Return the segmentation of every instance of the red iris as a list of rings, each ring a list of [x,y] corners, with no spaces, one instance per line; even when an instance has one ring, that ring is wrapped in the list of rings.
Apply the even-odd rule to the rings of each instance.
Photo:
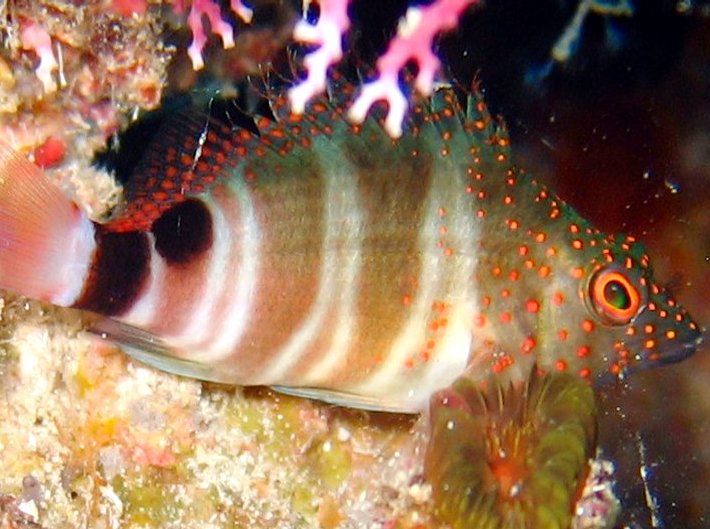
[[[629,323],[637,313],[641,305],[641,293],[635,284],[620,270],[612,268],[608,268],[598,272],[592,279],[590,286],[590,294],[595,310],[607,323],[622,325]]]

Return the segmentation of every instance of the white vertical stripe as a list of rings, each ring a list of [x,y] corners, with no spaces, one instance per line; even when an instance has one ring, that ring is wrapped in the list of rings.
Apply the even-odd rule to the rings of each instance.
[[[321,265],[317,294],[308,314],[286,343],[273,358],[273,360],[258,377],[255,383],[270,384],[282,383],[287,373],[309,352],[309,348],[323,332],[333,332],[332,352],[347,354],[351,337],[352,309],[356,295],[362,240],[362,215],[357,198],[357,184],[354,169],[345,162],[346,157],[337,152],[337,145],[329,141],[327,148],[329,159],[337,162],[328,164],[321,159],[320,172],[323,176],[324,199],[324,217],[323,221],[324,235],[321,251]],[[332,310],[338,310],[338,326],[336,330],[323,328],[327,317]],[[338,248],[345,241],[345,248]],[[314,146],[314,152],[318,152],[318,146]],[[320,138],[314,141],[328,141]]]
[[[241,179],[233,179],[230,183],[234,193],[238,199],[241,218],[239,223],[241,239],[238,249],[238,266],[234,266],[233,262],[227,262],[223,264],[233,275],[220,288],[230,303],[226,312],[217,312],[219,306],[214,306],[213,320],[221,324],[208,349],[210,356],[204,357],[202,351],[199,360],[203,362],[222,360],[234,354],[247,328],[257,292],[261,259],[260,230],[253,201],[246,183]],[[235,226],[225,225],[225,232],[235,231]]]
[[[421,411],[428,403],[429,397],[438,389],[448,386],[465,370],[472,345],[472,322],[477,309],[476,290],[473,278],[476,261],[475,255],[480,235],[480,228],[474,219],[469,196],[464,192],[466,175],[465,168],[454,166],[441,159],[432,169],[431,187],[419,240],[422,261],[418,288],[410,308],[410,316],[404,324],[381,365],[370,377],[355,388],[355,393],[381,397],[383,405],[400,408],[405,411]],[[447,324],[442,334],[437,337],[435,346],[428,361],[412,368],[405,365],[408,358],[415,356],[426,347],[428,323],[433,314],[432,304],[439,301],[447,305]],[[447,227],[446,246],[453,248],[453,254],[447,257],[437,243],[441,240],[439,210],[442,205],[449,211],[444,222]]]
[[[431,308],[439,293],[442,278],[440,261],[445,259],[437,245],[439,234],[437,223],[437,211],[441,201],[432,177],[418,242],[421,258],[418,286],[409,309],[409,316],[388,351],[383,353],[384,361],[372,375],[356,389],[357,393],[366,395],[381,394],[383,388],[390,388],[394,378],[398,376],[408,357],[426,342],[427,321],[432,312]]]
[[[63,247],[56,253],[63,259],[57,259],[50,272],[56,277],[55,283],[60,287],[60,291],[50,296],[49,301],[59,306],[70,306],[78,300],[82,293],[88,278],[96,249],[95,234],[95,226],[84,213],[77,209],[74,213],[76,223],[66,234],[66,238],[61,241]]]
[[[330,346],[325,353],[306,374],[303,385],[316,385],[332,377],[332,372],[348,355],[352,346],[353,330],[356,317],[356,304],[360,287],[360,273],[362,265],[362,250],[365,233],[365,221],[358,190],[356,172],[339,172],[334,174],[332,180],[339,191],[339,195],[329,197],[330,202],[335,198],[343,216],[341,220],[341,237],[345,242],[344,247],[332,249],[330,253],[336,253],[341,257],[338,266],[338,291],[337,304],[334,308],[337,312],[337,323],[334,330]]]
[[[207,208],[212,220],[212,244],[205,257],[207,259],[204,286],[200,288],[199,297],[193,300],[195,306],[190,308],[190,315],[189,324],[182,329],[175,329],[176,333],[165,338],[166,342],[172,343],[186,349],[194,349],[203,345],[211,340],[215,332],[215,309],[221,301],[224,294],[224,289],[228,282],[229,259],[231,255],[236,224],[231,226],[229,220],[225,218],[224,208],[210,200],[205,200],[204,204]]]

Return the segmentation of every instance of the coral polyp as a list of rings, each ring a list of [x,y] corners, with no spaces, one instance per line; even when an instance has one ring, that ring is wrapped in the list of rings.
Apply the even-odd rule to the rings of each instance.
[[[435,511],[438,517],[455,528],[475,527],[480,529],[565,528],[570,527],[575,501],[588,470],[588,462],[594,453],[596,441],[596,407],[593,391],[586,382],[565,374],[541,375],[535,372],[526,384],[505,389],[494,387],[484,390],[463,376],[450,388],[436,395],[431,405],[432,436],[426,460],[425,475],[432,486]]]

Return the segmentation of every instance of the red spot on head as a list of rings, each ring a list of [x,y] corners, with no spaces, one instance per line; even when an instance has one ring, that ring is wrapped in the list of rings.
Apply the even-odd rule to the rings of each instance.
[[[563,293],[558,291],[553,294],[552,299],[553,304],[554,304],[558,306],[562,305],[564,302],[564,295]]]
[[[568,338],[569,334],[567,330],[563,329],[560,329],[557,334],[558,338],[560,341],[564,341]]]
[[[588,356],[590,354],[591,350],[589,346],[587,345],[581,345],[577,350],[577,355],[579,358],[583,358]]]
[[[500,320],[501,322],[506,324],[511,322],[512,320],[512,314],[509,312],[502,312],[500,316]]]
[[[514,359],[509,355],[504,353],[505,354],[501,354],[499,358],[497,358],[493,365],[492,369],[494,373],[498,374],[500,373],[509,367],[514,363]]]
[[[534,338],[530,337],[528,337],[522,342],[521,347],[521,352],[525,353],[526,354],[530,353],[534,348],[536,346],[536,342]]]
[[[588,333],[593,331],[595,326],[594,325],[593,321],[589,320],[590,319],[586,319],[582,322],[581,326],[584,331]]]
[[[555,369],[560,372],[566,371],[567,367],[567,363],[563,360],[560,359],[555,362]]]
[[[589,378],[591,375],[591,371],[590,369],[585,367],[586,368],[581,368],[579,371],[579,376],[583,378]]]
[[[540,308],[540,303],[536,300],[532,299],[527,301],[525,306],[528,313],[536,313],[538,312]]]

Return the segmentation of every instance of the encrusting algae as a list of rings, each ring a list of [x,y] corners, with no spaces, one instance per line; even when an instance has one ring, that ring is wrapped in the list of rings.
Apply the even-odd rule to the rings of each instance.
[[[633,238],[607,236],[594,228],[544,186],[512,164],[505,128],[489,115],[479,92],[461,95],[446,87],[413,108],[398,139],[388,137],[379,110],[359,125],[345,120],[345,102],[356,88],[334,73],[331,96],[316,99],[302,116],[291,115],[282,86],[266,90],[269,110],[255,116],[227,111],[214,99],[208,109],[188,109],[164,121],[125,185],[126,202],[107,223],[94,223],[25,159],[7,146],[0,147],[0,285],[31,297],[92,312],[88,328],[142,362],[186,377],[233,385],[271,385],[282,395],[261,389],[227,389],[134,364],[102,342],[78,336],[69,344],[46,326],[35,335],[20,321],[10,346],[22,352],[5,361],[3,416],[31,417],[25,424],[0,427],[0,442],[8,471],[1,476],[3,522],[10,527],[36,523],[56,527],[431,527],[441,522],[454,527],[579,527],[585,484],[598,479],[595,385],[642,368],[684,359],[701,343],[701,329],[652,276],[649,256]],[[424,413],[421,421],[369,414],[358,410]],[[283,394],[316,399],[344,407],[337,408]],[[611,513],[598,527],[614,523]]]

